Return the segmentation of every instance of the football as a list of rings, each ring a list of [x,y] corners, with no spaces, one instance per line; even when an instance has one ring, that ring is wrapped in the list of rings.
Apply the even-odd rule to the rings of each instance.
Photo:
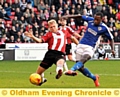
[[[29,78],[30,82],[35,85],[39,85],[40,84],[42,79],[40,75],[36,73],[32,73]]]

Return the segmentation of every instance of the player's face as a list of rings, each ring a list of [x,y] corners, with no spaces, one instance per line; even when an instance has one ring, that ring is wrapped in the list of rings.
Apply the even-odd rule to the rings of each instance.
[[[64,26],[67,24],[67,21],[63,19],[61,21],[61,25]]]
[[[58,25],[55,23],[51,23],[50,25],[49,23],[49,28],[50,32],[55,32],[53,33],[57,32],[58,28]]]
[[[95,15],[94,18],[94,23],[96,26],[100,24],[102,22],[102,18],[98,15]]]

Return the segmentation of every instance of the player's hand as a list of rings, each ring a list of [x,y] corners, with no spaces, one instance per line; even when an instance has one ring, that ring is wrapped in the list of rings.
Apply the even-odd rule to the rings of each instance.
[[[28,31],[30,32],[26,31],[24,32],[25,36],[30,37],[30,38],[34,36],[33,35],[32,31]]]
[[[111,51],[114,58],[115,58],[115,51],[113,50]]]

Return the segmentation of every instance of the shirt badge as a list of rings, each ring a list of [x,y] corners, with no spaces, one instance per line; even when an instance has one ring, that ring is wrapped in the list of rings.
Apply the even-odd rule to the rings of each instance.
[[[98,27],[98,31],[102,30],[102,27]]]

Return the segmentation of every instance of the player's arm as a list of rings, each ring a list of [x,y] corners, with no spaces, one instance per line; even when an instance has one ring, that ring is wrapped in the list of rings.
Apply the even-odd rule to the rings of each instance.
[[[83,37],[84,36],[82,36],[75,32],[75,33],[72,34],[80,39]]]
[[[81,18],[86,21],[90,21],[94,20],[94,18],[90,16],[83,15],[77,14],[79,15],[66,15],[61,17],[64,18],[74,18],[78,19]]]
[[[73,36],[71,36],[71,40],[77,45],[79,44],[79,41]]]
[[[111,51],[113,55],[114,56],[115,56],[114,45],[114,38],[108,27],[106,27],[106,32],[105,30],[106,33],[105,34],[109,40],[111,42],[109,43],[111,47]]]
[[[38,38],[34,36],[32,31],[27,32],[29,31],[25,31],[24,34],[28,37],[29,37],[35,41],[39,43],[43,42],[42,41],[42,39],[40,38]]]
[[[108,40],[110,41],[111,51],[114,57],[115,57],[114,46],[114,40],[112,39],[113,40]]]
[[[77,15],[67,15],[61,17],[63,18],[81,18],[83,16],[79,14]]]

